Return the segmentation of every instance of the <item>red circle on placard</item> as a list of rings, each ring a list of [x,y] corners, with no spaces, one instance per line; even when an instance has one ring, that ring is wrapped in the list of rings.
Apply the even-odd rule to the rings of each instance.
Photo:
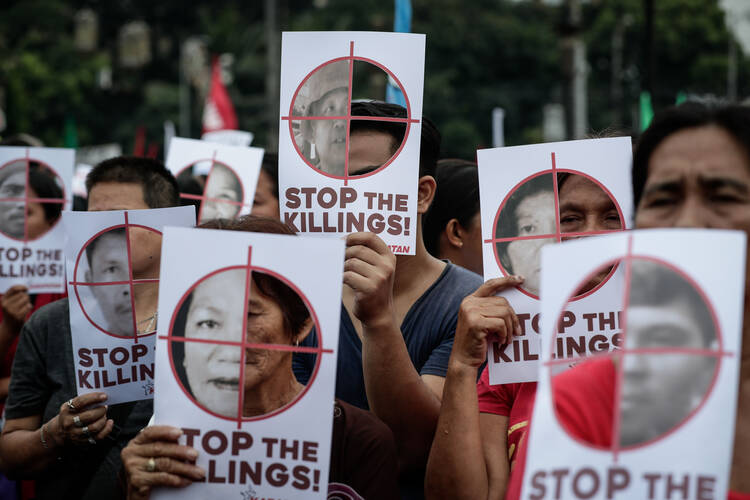
[[[625,356],[649,356],[670,355],[670,349],[675,350],[671,354],[712,357],[716,359],[711,379],[699,403],[668,430],[649,440],[631,445],[623,446],[619,444],[620,436],[611,435],[612,442],[610,446],[596,445],[576,436],[563,424],[555,400],[555,374],[550,370],[550,388],[555,418],[568,437],[585,447],[609,452],[614,448],[616,452],[636,450],[651,445],[664,439],[673,434],[689,422],[703,407],[713,391],[719,376],[724,350],[723,337],[715,308],[704,291],[690,275],[672,263],[657,257],[642,255],[630,255],[627,257],[606,262],[596,270],[589,273],[576,289],[585,283],[602,269],[627,259],[631,261],[647,261],[663,266],[683,279],[701,299],[710,315],[715,335],[716,349],[696,349],[697,352],[681,352],[679,348],[661,348],[655,353],[640,353],[641,349],[626,349],[627,319],[623,331],[621,347],[613,346],[609,352],[593,354],[583,358],[556,358],[555,345],[560,334],[556,331],[551,340],[551,344],[548,348],[555,365],[570,362],[580,363],[589,360],[610,360],[614,363],[614,357],[621,363]],[[622,382],[621,367],[614,366],[615,376],[612,415],[613,421],[620,418],[619,414],[620,404],[617,398],[620,394],[619,386]],[[630,282],[629,277],[626,281],[626,296],[630,296]],[[565,306],[558,316],[558,322],[566,310]],[[565,304],[572,302],[575,298],[571,296]],[[624,314],[627,318],[627,309]]]
[[[248,270],[248,265],[236,265],[221,268],[211,272],[197,281],[185,292],[177,303],[171,318],[167,338],[170,363],[172,375],[187,398],[195,405],[203,411],[217,418],[240,423],[267,419],[288,410],[295,405],[302,399],[314,382],[319,370],[321,362],[321,357],[324,352],[320,324],[311,303],[299,287],[279,273],[259,266],[250,265],[250,272],[258,272],[274,277],[292,289],[301,299],[307,308],[313,321],[313,328],[317,336],[318,346],[314,351],[316,358],[315,364],[308,382],[300,392],[288,403],[266,414],[250,417],[227,416],[216,413],[198,402],[190,390],[184,384],[176,369],[173,348],[173,343],[187,344],[190,340],[172,340],[176,339],[185,339],[184,335],[173,335],[176,320],[186,301],[200,283],[216,275],[230,270]],[[237,349],[247,349],[241,345],[237,345]],[[262,349],[259,347],[252,347],[256,349]],[[216,342],[221,345],[224,342]],[[308,349],[303,352],[310,352]]]
[[[296,151],[305,164],[320,174],[331,178],[345,180],[359,179],[368,177],[384,170],[398,157],[407,141],[410,131],[412,120],[410,100],[403,85],[393,72],[382,64],[372,59],[359,56],[350,55],[336,58],[323,62],[306,75],[295,90],[291,100],[288,117],[290,139]],[[325,66],[340,61],[351,61],[350,65],[355,61],[362,61],[373,65],[385,72],[396,84],[404,97],[406,108],[406,117],[396,121],[405,123],[405,132],[400,145],[388,161],[376,169],[361,175],[347,173],[343,176],[335,175],[321,170],[311,163],[300,149],[295,138],[293,127],[293,120],[306,117],[294,117],[294,105],[298,95],[303,87],[316,72]],[[348,116],[351,120],[357,120],[356,116],[351,116],[351,102],[347,102]],[[349,88],[349,101],[351,101],[351,90],[352,82],[350,69]],[[379,119],[375,117],[367,118],[371,121],[393,121]],[[348,143],[351,131],[347,129],[346,135]]]
[[[205,222],[202,218],[202,215],[205,201],[210,200],[218,203],[229,204],[237,207],[237,212],[233,218],[237,218],[241,212],[243,206],[247,205],[245,198],[246,190],[242,178],[234,168],[228,164],[218,160],[212,159],[197,160],[177,171],[174,178],[178,178],[182,175],[185,174],[197,164],[204,162],[211,162],[211,167],[207,175],[201,196],[195,196],[190,195],[186,196],[185,193],[180,193],[180,198],[191,199],[200,199],[200,205],[198,217],[198,223]],[[206,193],[211,175],[217,165],[227,169],[238,183],[240,190],[240,200],[237,202],[207,197]]]
[[[127,233],[129,228],[141,228],[155,233],[161,236],[161,232],[153,228],[143,225],[127,223],[117,225],[108,227],[99,231],[86,241],[79,251],[74,268],[73,276],[74,278],[73,289],[81,311],[88,321],[98,330],[105,334],[116,338],[137,340],[139,338],[144,338],[156,334],[156,331],[140,335],[121,335],[110,332],[103,328],[94,321],[87,312],[79,293],[79,286],[88,286],[86,285],[81,285],[82,281],[78,279],[79,275],[79,265],[82,257],[85,253],[87,248],[96,238],[105,233],[117,229],[124,228],[126,232],[126,239],[130,237]],[[106,282],[93,282],[92,286],[125,286],[123,285],[111,285]],[[128,261],[129,270],[129,275],[132,275],[132,259]],[[131,283],[139,281],[128,279]],[[135,310],[131,312],[135,315]]]
[[[531,174],[516,184],[506,195],[499,207],[494,218],[492,228],[493,239],[488,242],[492,245],[495,260],[504,277],[510,275],[501,261],[496,240],[501,239],[509,243],[517,239],[513,237],[504,237],[497,234],[498,223],[502,212],[512,195],[526,183],[540,176],[550,174],[554,176],[560,172],[583,177],[592,182],[604,192],[614,204],[621,222],[622,231],[625,227],[623,212],[618,202],[609,189],[591,175],[572,169],[548,169]],[[580,300],[598,291],[612,276],[617,269],[614,265],[609,274],[598,285],[582,294],[576,296],[571,300]],[[559,240],[569,234],[558,231],[554,233],[535,235],[538,239],[553,238]],[[539,296],[526,290],[521,285],[515,288],[525,295],[539,301]],[[553,195],[559,197],[559,187],[558,194],[554,192],[557,182],[553,177]],[[560,218],[558,213],[556,217]]]

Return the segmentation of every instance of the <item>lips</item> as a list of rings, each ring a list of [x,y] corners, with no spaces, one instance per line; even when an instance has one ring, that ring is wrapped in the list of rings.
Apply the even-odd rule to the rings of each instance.
[[[238,378],[217,377],[209,380],[208,383],[216,388],[216,389],[226,391],[238,391],[238,387],[239,383]]]

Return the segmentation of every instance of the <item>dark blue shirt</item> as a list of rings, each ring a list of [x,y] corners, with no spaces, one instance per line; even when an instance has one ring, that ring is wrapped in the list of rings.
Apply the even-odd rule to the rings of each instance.
[[[459,306],[464,297],[476,290],[482,283],[482,278],[478,275],[458,266],[448,263],[439,277],[411,307],[404,318],[401,329],[410,358],[420,375],[433,375],[445,377],[453,343]],[[338,352],[336,388],[335,396],[348,403],[369,410],[365,389],[362,362],[362,344],[348,313],[342,304]],[[307,384],[315,364],[315,355],[296,353],[293,362],[295,375],[301,384]],[[317,337],[313,332],[304,340],[303,345],[317,347]]]

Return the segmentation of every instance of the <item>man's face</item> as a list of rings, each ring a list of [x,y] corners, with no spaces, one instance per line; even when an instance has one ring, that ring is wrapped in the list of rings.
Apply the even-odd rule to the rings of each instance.
[[[319,158],[319,168],[324,171],[336,175],[344,175],[344,171],[346,148],[346,137],[347,133],[346,120],[311,120],[310,126],[312,131],[312,141],[315,145],[316,153]],[[337,88],[327,93],[315,103],[314,116],[344,116],[348,114],[347,104],[348,98],[348,92],[346,88]]]
[[[201,213],[201,222],[208,220],[221,218],[228,219],[232,219],[239,213],[240,207],[237,203],[242,202],[242,196],[240,183],[235,174],[228,168],[222,165],[215,165],[208,177],[205,192],[205,197],[209,198],[203,202]]]
[[[387,162],[392,157],[394,148],[394,138],[389,134],[383,132],[371,131],[361,131],[350,134],[349,159],[349,175],[355,175],[360,171],[381,166]]]
[[[94,283],[129,281],[129,273],[126,244],[124,232],[111,232],[101,235],[97,240],[91,258],[90,270],[86,274],[86,281]],[[107,331],[117,335],[133,335],[133,318],[129,284],[121,285],[105,285],[91,286],[90,289],[96,299],[102,314],[107,323]]]
[[[279,219],[279,205],[278,194],[275,190],[273,180],[270,174],[261,169],[256,188],[251,215],[264,216]]]
[[[94,185],[89,192],[88,205],[88,211],[128,210],[147,209],[151,208],[145,202],[142,185],[135,183],[101,182]],[[129,235],[132,255],[133,275],[134,279],[158,279],[159,274],[161,243],[161,236],[157,233],[141,228],[129,228]]]
[[[24,238],[25,210],[24,200],[26,185],[26,174],[24,168],[7,177],[0,187],[0,199],[7,198],[22,198],[17,201],[6,201],[0,202],[0,229],[4,234],[17,239]]]
[[[707,391],[716,363],[715,357],[696,354],[655,352],[651,354],[625,354],[622,364],[623,375],[620,403],[621,427],[620,444],[626,446],[641,444],[656,438],[674,428],[698,405]],[[664,306],[653,306],[641,305],[629,307],[627,313],[627,333],[625,345],[626,349],[708,349],[703,333],[686,305],[678,302]]]

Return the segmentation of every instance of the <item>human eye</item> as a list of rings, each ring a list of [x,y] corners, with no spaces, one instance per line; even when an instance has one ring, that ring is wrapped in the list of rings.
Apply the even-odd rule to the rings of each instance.
[[[207,318],[209,319],[203,319],[196,322],[196,326],[201,329],[208,330],[216,329],[220,326],[219,322],[213,319]]]
[[[525,224],[520,227],[519,234],[521,235],[525,235],[532,234],[536,231],[536,226],[533,224]]]

